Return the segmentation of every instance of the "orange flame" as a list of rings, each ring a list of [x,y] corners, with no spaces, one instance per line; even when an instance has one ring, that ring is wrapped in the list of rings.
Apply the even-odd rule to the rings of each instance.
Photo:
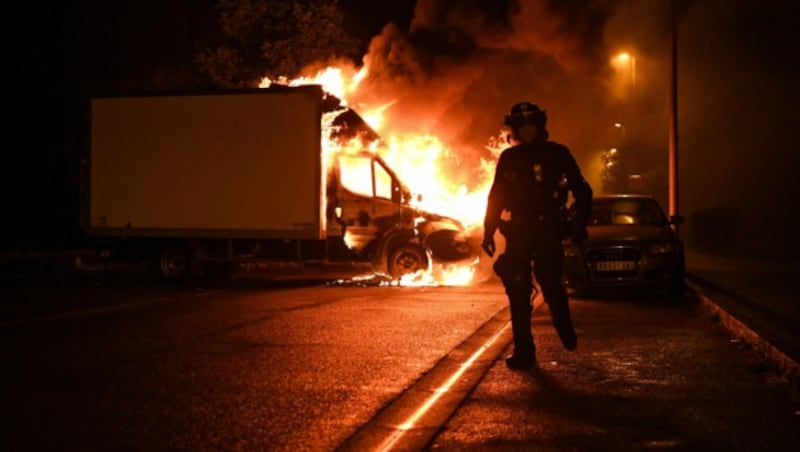
[[[359,105],[357,109],[360,115],[373,130],[379,131],[383,137],[383,143],[372,142],[366,149],[379,153],[413,194],[413,205],[424,210],[448,216],[460,221],[466,228],[474,229],[482,223],[496,158],[505,146],[505,141],[499,137],[491,139],[487,147],[494,160],[490,161],[482,159],[475,163],[479,176],[473,185],[458,183],[452,176],[459,165],[456,161],[456,155],[435,135],[428,133],[409,134],[393,131],[386,121],[386,113],[396,102],[392,101],[377,105]],[[365,65],[359,70],[336,67],[327,67],[308,77],[301,77],[291,80],[282,77],[277,80],[279,84],[293,86],[318,83],[327,92],[339,98],[343,105],[349,105],[348,98],[357,93],[361,82],[369,72]],[[474,282],[477,259],[472,264],[433,267],[426,271],[404,276],[400,281],[399,285],[468,285]],[[332,165],[333,156],[364,151],[365,145],[359,138],[343,145],[329,138],[330,133],[324,133],[323,151],[328,166]],[[340,112],[327,113],[323,120],[323,127],[329,131],[333,120]],[[274,82],[268,78],[264,78],[259,86],[268,87]]]
[[[462,264],[449,266],[443,265],[434,265],[432,268],[425,271],[421,270],[415,273],[402,276],[399,282],[399,286],[468,286],[472,284],[476,275],[476,266],[478,262],[477,259],[473,262],[468,264]]]
[[[319,71],[313,77],[300,77],[290,80],[285,77],[280,77],[274,82],[267,77],[263,78],[259,85],[260,88],[266,88],[270,86],[274,83],[291,86],[297,86],[313,84],[321,85],[326,92],[337,97],[345,103],[349,94],[355,92],[361,82],[367,74],[366,65],[358,71],[348,70],[342,67],[328,67]]]

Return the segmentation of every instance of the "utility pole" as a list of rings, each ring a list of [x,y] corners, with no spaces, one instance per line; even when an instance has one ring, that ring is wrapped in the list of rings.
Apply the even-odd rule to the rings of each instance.
[[[671,67],[669,111],[669,215],[678,215],[679,208],[678,204],[678,97],[677,93],[678,83],[678,77],[677,62],[678,52],[677,9],[673,0],[672,4],[671,49]]]

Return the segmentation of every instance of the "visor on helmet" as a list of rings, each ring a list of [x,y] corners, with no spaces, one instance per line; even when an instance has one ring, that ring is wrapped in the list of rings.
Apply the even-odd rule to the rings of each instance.
[[[546,113],[534,104],[527,102],[523,102],[513,106],[509,115],[508,114],[505,118],[504,124],[513,128],[528,125],[533,125],[543,127],[546,122]]]
[[[536,125],[540,124],[542,119],[540,113],[530,112],[525,112],[510,116],[509,125],[513,127],[520,127],[526,125]]]

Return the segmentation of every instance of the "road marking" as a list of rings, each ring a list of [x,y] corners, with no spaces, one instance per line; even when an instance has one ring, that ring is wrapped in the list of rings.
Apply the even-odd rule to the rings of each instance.
[[[444,393],[448,392],[455,382],[459,380],[463,374],[510,326],[510,322],[506,322],[503,327],[481,346],[468,360],[461,364],[458,370],[452,374],[448,380],[441,386],[434,391],[433,395],[426,400],[406,421],[398,426],[394,432],[377,450],[388,451],[394,446],[407,431],[413,429],[419,420],[439,399]]]
[[[480,381],[511,340],[509,307],[505,306],[474,333],[446,356],[419,380],[401,394],[342,444],[337,450],[374,450],[378,451],[423,449],[456,410],[463,400]],[[542,296],[537,296],[533,307],[534,311],[543,304]],[[461,362],[456,361],[456,356],[469,354],[469,358]]]

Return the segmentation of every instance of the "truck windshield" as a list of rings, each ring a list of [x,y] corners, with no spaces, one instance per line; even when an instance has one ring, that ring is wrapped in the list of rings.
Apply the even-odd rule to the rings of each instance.
[[[352,192],[363,196],[383,198],[389,200],[393,200],[393,177],[381,163],[369,157],[361,156],[343,156],[339,158],[339,167],[341,183],[348,190]]]

